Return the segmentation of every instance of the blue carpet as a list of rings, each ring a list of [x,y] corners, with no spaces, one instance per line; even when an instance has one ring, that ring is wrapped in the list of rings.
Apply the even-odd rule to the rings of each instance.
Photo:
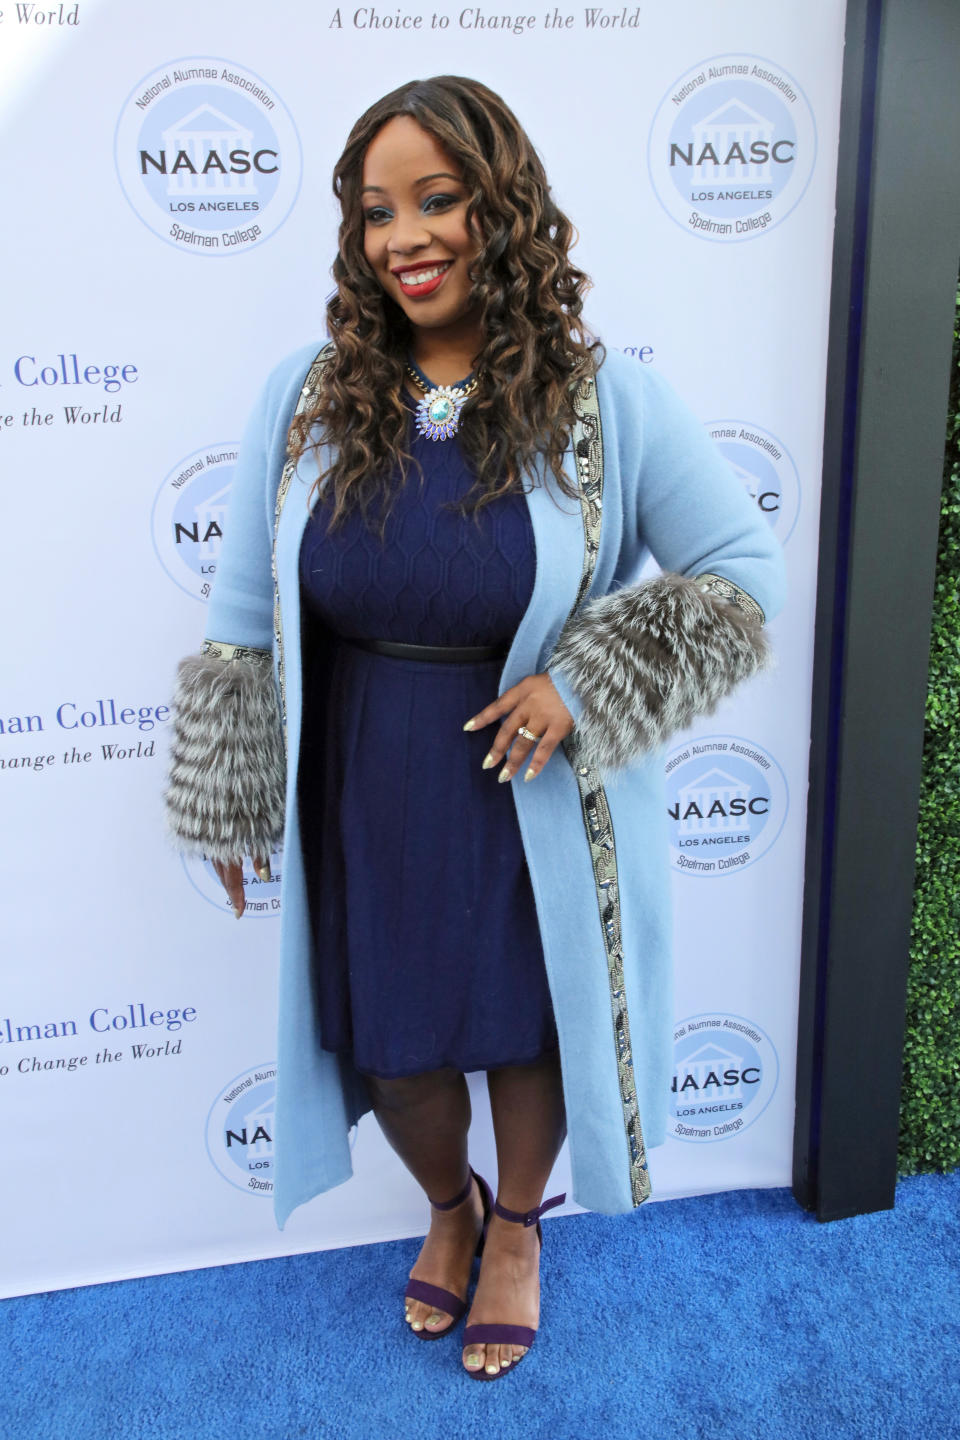
[[[7,1440],[83,1440],[107,1437],[272,1440],[330,1436],[342,1440],[561,1440],[643,1436],[657,1440],[947,1440],[960,1432],[960,1174],[901,1178],[894,1210],[823,1225],[801,1210],[786,1189],[731,1192],[642,1207],[634,1216],[568,1216],[544,1222],[542,1325],[536,1344],[516,1372],[484,1385],[460,1373],[458,1340],[420,1344],[404,1328],[399,1297],[420,1241],[401,1241],[25,1297],[0,1304],[0,1434]]]

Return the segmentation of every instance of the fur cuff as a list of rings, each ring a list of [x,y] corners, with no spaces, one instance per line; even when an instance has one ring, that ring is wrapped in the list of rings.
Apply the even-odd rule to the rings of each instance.
[[[759,618],[704,591],[696,579],[668,574],[594,599],[564,628],[548,665],[562,673],[583,702],[575,733],[585,761],[604,769],[618,769],[661,746],[675,730],[686,728],[698,716],[709,714],[737,684],[770,664],[769,647]]]
[[[185,853],[206,855],[212,859],[236,861],[246,856],[268,857],[282,842],[285,792],[285,755],[271,661],[268,652],[243,650],[226,659],[213,645],[207,653],[189,656],[179,664],[174,700],[174,733],[165,802],[169,825],[178,849]]]

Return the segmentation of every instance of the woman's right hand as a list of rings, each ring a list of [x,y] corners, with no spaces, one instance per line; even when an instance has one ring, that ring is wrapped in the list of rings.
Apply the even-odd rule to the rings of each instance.
[[[228,896],[236,918],[241,918],[245,907],[245,895],[243,883],[243,868],[242,861],[227,861],[213,860],[213,866]],[[266,881],[270,879],[270,871],[269,858],[253,857],[254,868],[262,880]]]

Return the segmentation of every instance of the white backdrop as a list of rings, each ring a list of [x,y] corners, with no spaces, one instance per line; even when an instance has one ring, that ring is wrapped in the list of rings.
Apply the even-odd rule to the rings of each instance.
[[[0,345],[0,455],[3,465],[0,571],[6,620],[0,712],[0,796],[5,892],[0,1010],[0,1102],[11,1171],[2,1190],[2,1295],[423,1233],[424,1199],[367,1115],[354,1136],[355,1179],[298,1210],[281,1235],[270,1207],[278,885],[250,880],[248,916],[238,925],[205,864],[181,862],[165,842],[160,803],[175,660],[199,645],[237,444],[247,412],[269,368],[293,347],[321,336],[337,222],[329,176],[351,123],[371,101],[408,78],[446,72],[474,75],[502,94],[529,130],[581,239],[574,256],[595,281],[587,316],[605,343],[663,371],[698,412],[787,547],[790,605],[771,627],[780,663],[677,744],[668,759],[676,908],[676,1071],[672,1136],[649,1155],[655,1200],[733,1188],[789,1185],[818,503],[843,19],[843,0],[779,8],[757,0],[515,10],[443,0],[350,8],[292,0],[168,0],[161,6],[82,0],[73,5],[1,7],[4,328]],[[473,1164],[494,1179],[494,1152],[482,1074],[473,1076]],[[547,1194],[569,1182],[564,1151]]]

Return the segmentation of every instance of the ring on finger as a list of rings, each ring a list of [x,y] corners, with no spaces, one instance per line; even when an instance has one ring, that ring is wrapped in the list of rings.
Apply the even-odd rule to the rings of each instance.
[[[518,729],[517,733],[527,739],[533,742],[539,741],[542,737],[533,733],[527,728],[521,725]]]

